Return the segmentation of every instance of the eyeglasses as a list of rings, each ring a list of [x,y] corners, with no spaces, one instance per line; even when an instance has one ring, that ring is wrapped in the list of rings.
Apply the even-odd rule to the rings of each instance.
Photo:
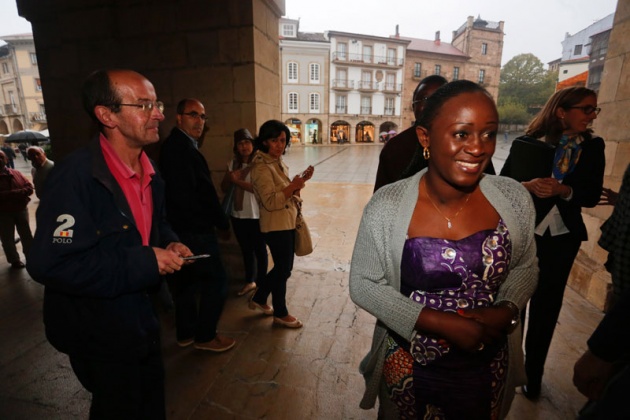
[[[182,115],[185,115],[195,119],[198,118],[202,120],[203,121],[207,121],[208,117],[204,114],[200,114],[194,111],[190,111],[192,112],[182,113]]]
[[[164,103],[160,101],[154,101],[152,102],[147,102],[139,104],[127,104],[123,103],[119,104],[114,104],[114,106],[129,106],[139,108],[143,111],[146,112],[150,112],[155,108],[156,108],[162,113],[163,113],[165,106],[164,108]]]
[[[594,111],[597,116],[600,112],[601,110],[602,109],[598,107],[594,107],[590,105],[585,105],[587,106],[572,106],[568,108],[575,109],[580,109],[585,115],[589,115],[593,113]]]

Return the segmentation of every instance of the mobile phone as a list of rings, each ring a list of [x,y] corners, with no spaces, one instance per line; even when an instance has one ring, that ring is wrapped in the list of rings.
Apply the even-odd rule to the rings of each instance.
[[[210,254],[202,254],[198,255],[195,255],[186,257],[182,257],[183,260],[194,260],[199,259],[206,258],[210,257]]]

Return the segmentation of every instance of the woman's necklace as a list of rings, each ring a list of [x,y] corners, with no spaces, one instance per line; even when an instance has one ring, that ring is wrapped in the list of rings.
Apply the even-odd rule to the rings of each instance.
[[[447,225],[448,229],[452,229],[452,220],[456,218],[464,208],[467,204],[472,194],[472,193],[468,194],[468,195],[464,203],[454,215],[450,218],[444,215],[442,212],[431,198],[429,195],[426,180],[425,181],[425,193],[428,199],[440,215],[447,221]]]

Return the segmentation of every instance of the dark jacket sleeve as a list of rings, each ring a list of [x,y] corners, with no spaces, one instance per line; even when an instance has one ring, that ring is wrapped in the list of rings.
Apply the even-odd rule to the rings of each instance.
[[[630,354],[630,328],[628,327],[630,323],[630,288],[621,297],[617,303],[605,316],[588,341],[588,346],[592,353],[604,360],[611,363],[619,360],[624,356]]]
[[[176,232],[182,231],[204,233],[211,232],[215,226],[221,229],[229,229],[229,222],[221,207],[219,199],[211,177],[211,173],[203,155],[196,149],[185,135],[175,128],[164,143],[160,158],[160,170],[166,184],[166,208],[167,218]]]
[[[52,290],[69,295],[98,298],[111,298],[148,289],[159,283],[159,273],[156,257],[151,247],[142,246],[139,232],[115,204],[110,191],[83,171],[76,168],[77,160],[55,166],[47,181],[47,186],[37,212],[37,228],[32,245],[27,257],[27,269],[32,278]]]

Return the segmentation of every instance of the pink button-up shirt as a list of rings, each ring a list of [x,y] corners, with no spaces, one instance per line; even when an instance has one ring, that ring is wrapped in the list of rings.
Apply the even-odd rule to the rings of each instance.
[[[156,173],[149,159],[143,151],[140,156],[140,160],[143,174],[142,178],[122,161],[106,138],[101,133],[100,138],[100,144],[107,166],[121,188],[131,209],[136,226],[141,235],[143,245],[148,247],[152,223],[153,205],[151,184],[152,176]]]

